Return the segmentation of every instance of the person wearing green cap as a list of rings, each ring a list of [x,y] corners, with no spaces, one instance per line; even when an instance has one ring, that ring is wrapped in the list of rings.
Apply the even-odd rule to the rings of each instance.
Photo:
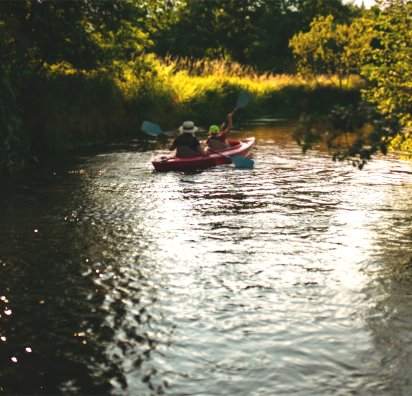
[[[226,141],[232,128],[233,122],[232,120],[233,116],[233,111],[227,115],[226,122],[222,123],[220,127],[217,125],[211,125],[209,128],[209,135],[206,141],[206,147],[211,149],[211,151],[226,148],[230,146],[226,142]]]

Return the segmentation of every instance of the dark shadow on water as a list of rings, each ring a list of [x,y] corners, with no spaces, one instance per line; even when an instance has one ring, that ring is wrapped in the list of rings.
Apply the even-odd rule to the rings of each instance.
[[[96,274],[89,272],[90,263],[87,258],[88,240],[79,229],[76,214],[72,209],[78,206],[81,186],[69,175],[56,181],[54,174],[50,172],[36,176],[30,174],[24,182],[23,176],[17,183],[4,185],[0,198],[1,215],[0,226],[0,393],[11,394],[65,394],[69,393],[100,394],[109,392],[111,387],[105,378],[109,376],[121,379],[121,373],[111,368],[104,351],[104,345],[112,336],[112,330],[104,325],[105,314],[100,308],[106,292],[93,281]]]

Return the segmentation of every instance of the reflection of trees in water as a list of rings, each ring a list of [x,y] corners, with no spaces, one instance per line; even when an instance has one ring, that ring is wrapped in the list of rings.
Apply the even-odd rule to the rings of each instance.
[[[106,383],[111,385],[113,392],[127,392],[131,394],[145,394],[151,391],[159,395],[167,384],[158,382],[155,353],[159,344],[166,345],[174,328],[172,324],[167,322],[163,300],[159,296],[159,290],[167,290],[168,286],[157,266],[150,258],[150,250],[154,246],[149,246],[151,227],[152,223],[147,223],[146,216],[151,212],[140,208],[141,202],[134,193],[130,196],[126,196],[134,187],[130,185],[122,191],[118,185],[107,194],[102,192],[107,186],[89,188],[90,205],[82,215],[87,219],[87,224],[80,234],[88,236],[87,256],[93,258],[90,268],[96,287],[104,291],[104,298],[99,305],[104,315],[98,335],[104,358],[101,362],[95,362],[95,370],[100,368],[105,374]]]
[[[31,207],[37,213],[34,217],[28,213],[21,223],[18,218],[11,226],[12,213],[3,213],[3,218],[9,225],[8,232],[2,232],[0,254],[5,265],[0,270],[0,293],[4,298],[0,307],[8,307],[12,312],[10,316],[0,315],[1,335],[6,337],[6,342],[0,342],[1,367],[0,372],[0,385],[6,393],[28,394],[37,393],[60,393],[62,389],[75,391],[80,389],[84,392],[106,392],[108,387],[101,378],[95,377],[94,362],[104,359],[103,351],[98,339],[98,335],[104,316],[102,311],[98,309],[104,297],[102,289],[95,286],[90,276],[81,275],[86,265],[82,259],[86,241],[79,241],[71,226],[53,217],[40,219],[38,215],[43,209]],[[34,236],[32,225],[40,223],[39,230]]]
[[[105,354],[104,343],[112,337],[112,330],[102,327],[106,313],[101,308],[105,295],[105,289],[95,283],[96,274],[89,271],[90,263],[86,254],[90,241],[82,223],[80,206],[84,204],[79,174],[53,175],[50,171],[50,175],[35,176],[3,190],[0,200],[2,211],[0,233],[0,338],[0,387],[3,392],[15,394],[31,394],[36,393],[57,394],[62,392],[87,393],[107,393],[111,386],[105,379],[108,371],[112,370]],[[7,308],[11,311],[11,315],[4,315],[2,310]]]
[[[103,307],[107,314],[105,320],[105,328],[110,329],[110,338],[105,341],[105,354],[113,370],[109,375],[108,379],[115,387],[124,390],[132,388],[137,388],[144,393],[150,390],[160,393],[164,384],[158,384],[156,376],[157,371],[153,362],[154,359],[152,355],[160,342],[166,345],[174,326],[164,326],[165,317],[162,310],[162,303],[159,299],[157,290],[167,286],[155,285],[150,278],[149,270],[146,275],[140,270],[139,256],[133,256],[124,253],[117,261],[108,266],[106,262],[102,262],[102,266],[110,267],[110,275],[106,274],[106,279],[98,282],[106,289],[106,297]]]
[[[156,371],[148,366],[152,353],[156,348],[160,338],[164,345],[171,327],[157,325],[164,320],[157,299],[157,286],[150,279],[150,272],[140,272],[139,257],[132,252],[145,250],[136,246],[144,240],[144,236],[134,232],[139,219],[127,217],[130,210],[129,203],[119,199],[118,191],[110,191],[112,178],[98,182],[100,164],[93,169],[80,170],[25,182],[25,187],[19,184],[0,195],[2,211],[0,233],[0,338],[0,388],[3,392],[15,394],[45,393],[50,394],[70,393],[91,394],[107,394],[115,388],[127,388],[130,374],[134,372],[134,381],[140,381],[143,389],[160,389],[156,382]]]
[[[377,302],[370,310],[366,321],[371,331],[375,347],[380,357],[375,363],[377,367],[379,379],[378,387],[383,387],[394,394],[409,394],[412,384],[412,234],[410,226],[412,222],[412,211],[408,201],[390,203],[389,207],[391,208],[383,222],[377,241],[379,255],[375,269],[371,274],[372,280],[366,292],[371,300]]]

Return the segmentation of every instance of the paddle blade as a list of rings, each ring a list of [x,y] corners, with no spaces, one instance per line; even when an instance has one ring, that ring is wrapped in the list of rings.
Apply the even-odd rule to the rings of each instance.
[[[237,101],[236,105],[236,109],[241,109],[243,108],[250,102],[251,98],[251,94],[247,91],[242,91]]]
[[[141,126],[141,130],[147,134],[153,136],[157,136],[163,133],[159,125],[153,123],[148,121],[143,121]]]
[[[235,156],[231,157],[231,159],[234,164],[236,168],[253,169],[254,165],[254,161],[246,157],[240,156]]]

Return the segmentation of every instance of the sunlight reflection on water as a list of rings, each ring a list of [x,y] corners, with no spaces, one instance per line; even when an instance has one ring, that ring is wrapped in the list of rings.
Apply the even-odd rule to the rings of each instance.
[[[137,343],[118,349],[129,392],[143,392],[147,385],[170,394],[238,394],[265,393],[324,394],[385,388],[385,382],[373,381],[380,358],[371,340],[371,330],[363,321],[376,302],[371,296],[373,282],[369,268],[382,266],[380,248],[375,239],[382,231],[381,222],[388,224],[393,216],[385,217],[388,188],[403,180],[388,173],[389,162],[376,162],[362,173],[319,155],[303,157],[297,147],[283,135],[279,146],[276,135],[267,142],[259,140],[255,154],[256,167],[251,172],[224,166],[197,174],[153,174],[132,202],[124,202],[128,210],[135,210],[147,245],[136,262],[136,268],[146,281],[140,284],[139,301],[148,292],[144,305],[152,314],[144,337],[152,340],[152,346],[136,354]],[[141,331],[132,317],[120,324],[117,334],[127,333],[127,328]],[[135,306],[134,293],[125,293],[124,304]],[[137,356],[139,370],[127,368]],[[403,188],[411,188],[409,175]],[[123,346],[124,340],[120,337],[117,343]],[[266,128],[262,133],[270,136]]]
[[[140,363],[148,372],[147,383],[170,394],[249,394],[253,392],[319,394],[386,388],[385,382],[373,381],[380,357],[371,340],[371,329],[365,325],[365,318],[376,302],[371,295],[374,284],[369,272],[380,271],[382,260],[381,246],[376,243],[376,234],[382,235],[382,221],[388,228],[394,209],[386,204],[388,193],[397,184],[404,183],[401,189],[411,189],[411,176],[399,177],[390,173],[391,162],[378,160],[361,173],[343,164],[335,164],[322,155],[303,157],[297,147],[283,135],[278,146],[278,131],[271,139],[266,126],[259,141],[254,156],[256,167],[251,172],[224,166],[196,174],[152,174],[148,187],[136,191],[135,206],[147,245],[135,265],[144,273],[148,288],[152,296],[150,310],[157,313],[151,319],[153,348]],[[123,370],[129,391],[143,391],[146,387],[141,370]],[[126,363],[130,360],[135,345],[119,354]],[[394,161],[393,166],[407,169],[409,165]],[[124,322],[121,332],[133,324]],[[405,230],[409,214],[402,225]],[[399,239],[402,230],[393,236]]]

